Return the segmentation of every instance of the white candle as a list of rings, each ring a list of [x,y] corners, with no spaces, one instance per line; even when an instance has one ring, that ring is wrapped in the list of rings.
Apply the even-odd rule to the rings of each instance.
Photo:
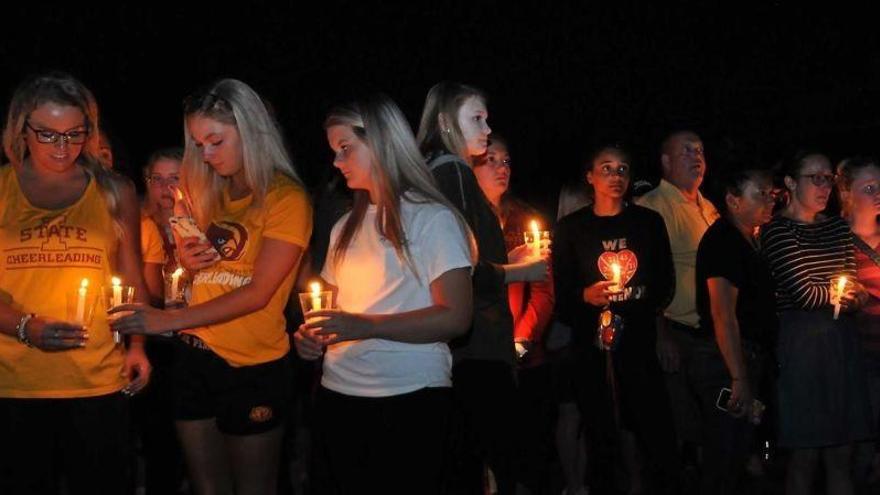
[[[533,243],[532,248],[533,252],[533,256],[540,257],[541,251],[541,233],[539,229],[537,221],[532,220],[530,224],[530,229],[532,233],[532,239]]]
[[[183,268],[179,267],[172,273],[171,290],[171,299],[175,301],[182,299],[179,293],[179,284],[180,278],[183,273]]]
[[[318,282],[313,282],[310,284],[311,296],[311,306],[312,311],[320,310],[322,305],[321,302],[321,284]]]
[[[838,319],[841,306],[841,298],[844,293],[845,288],[847,283],[847,276],[841,276],[838,280],[836,290],[836,294],[834,306],[834,311],[833,316],[834,320]]]
[[[111,277],[112,291],[112,307],[116,307],[122,305],[122,293],[121,280],[117,277]],[[119,344],[123,341],[122,340],[120,333],[114,331],[113,334],[114,343]]]
[[[82,279],[80,287],[78,290],[77,304],[76,309],[76,319],[78,323],[85,323],[85,309],[87,293],[87,288],[89,283],[88,279]]]
[[[111,281],[112,285],[112,307],[114,307],[122,305],[122,293],[121,280],[117,277],[112,277]]]
[[[613,284],[610,288],[614,291],[618,291],[622,289],[621,284],[621,268],[618,263],[614,263],[611,265],[612,273],[612,280]]]

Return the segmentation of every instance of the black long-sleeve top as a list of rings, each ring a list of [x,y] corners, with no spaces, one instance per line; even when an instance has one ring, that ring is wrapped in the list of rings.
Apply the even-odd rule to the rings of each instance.
[[[510,311],[504,270],[501,266],[508,262],[503,233],[500,224],[489,203],[479,186],[470,167],[460,159],[447,154],[429,156],[428,165],[442,193],[462,214],[473,233],[478,247],[479,257],[473,274],[474,302],[474,315],[471,329],[466,335],[451,342],[450,346],[456,363],[466,359],[501,361],[514,365],[513,319]]]
[[[621,267],[621,282],[626,286],[621,294],[612,296],[610,306],[613,312],[623,317],[625,327],[616,348],[621,352],[653,352],[656,340],[656,318],[669,303],[674,293],[675,277],[667,231],[662,217],[654,211],[635,205],[626,205],[621,213],[613,216],[597,216],[589,206],[562,218],[556,229],[553,242],[553,265],[556,288],[557,316],[573,328],[573,344],[582,346],[590,345],[595,341],[599,315],[603,308],[594,306],[584,301],[583,290],[599,281],[612,279],[611,263],[617,262]]]

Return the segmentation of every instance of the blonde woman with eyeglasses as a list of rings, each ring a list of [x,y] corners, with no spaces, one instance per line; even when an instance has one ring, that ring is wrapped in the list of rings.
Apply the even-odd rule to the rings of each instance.
[[[13,94],[3,134],[3,146],[10,163],[0,168],[0,323],[0,450],[0,492],[16,494],[56,493],[62,477],[70,494],[121,493],[127,488],[130,457],[127,397],[144,388],[151,371],[139,336],[126,344],[114,342],[106,314],[93,297],[116,276],[135,288],[138,300],[146,301],[139,256],[139,211],[133,183],[114,173],[99,152],[98,107],[90,90],[68,74],[53,73],[29,78]],[[91,322],[86,321],[91,307],[97,307]],[[76,314],[68,313],[72,296]]]

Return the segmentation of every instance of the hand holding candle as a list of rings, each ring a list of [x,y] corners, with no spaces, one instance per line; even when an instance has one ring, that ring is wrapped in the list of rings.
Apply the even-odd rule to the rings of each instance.
[[[613,292],[617,292],[622,290],[621,283],[621,268],[620,264],[615,262],[611,264],[612,274],[612,285],[608,289]]]
[[[66,291],[67,303],[67,319],[69,322],[76,323],[84,327],[91,325],[93,315],[98,297],[98,291],[91,288],[89,279],[83,278],[76,289],[72,288]]]
[[[133,286],[123,285],[120,278],[115,276],[111,278],[111,283],[110,287],[104,287],[104,300],[106,305],[106,309],[109,310],[122,305],[134,303],[135,288]],[[120,333],[114,331],[113,334],[114,343],[118,344],[122,344],[122,337]],[[120,317],[131,313],[124,311],[112,314],[110,319]]]
[[[299,297],[303,314],[324,309],[332,309],[332,292],[322,290],[321,282],[314,281],[309,284],[310,291],[305,293],[300,293]]]
[[[111,281],[112,285],[112,294],[111,307],[115,307],[122,304],[122,293],[121,280],[117,277],[112,277]]]
[[[532,249],[532,253],[534,257],[540,257],[540,231],[538,227],[537,221],[532,220],[530,225],[530,229],[532,233],[532,238],[533,242]]]
[[[114,307],[122,305],[122,293],[121,280],[117,277],[112,277],[111,281],[112,287],[112,293],[111,308]],[[113,332],[114,343],[119,344],[123,341],[119,332]]]
[[[542,250],[549,248],[550,242],[550,232],[545,230],[544,231],[540,230],[538,222],[536,220],[532,220],[527,231],[524,232],[524,238],[525,244],[529,247],[531,257],[536,258],[542,257]]]
[[[842,276],[837,279],[836,287],[833,286],[832,289],[831,300],[834,306],[833,320],[837,320],[838,319],[841,307],[841,300],[844,294],[846,288],[847,282],[847,276]]]
[[[311,310],[318,310],[322,309],[321,298],[321,284],[318,282],[313,282],[310,284],[311,304]]]

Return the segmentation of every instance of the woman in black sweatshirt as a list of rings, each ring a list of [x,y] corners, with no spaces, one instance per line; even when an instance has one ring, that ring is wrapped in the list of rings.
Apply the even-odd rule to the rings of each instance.
[[[528,248],[521,246],[507,254],[501,226],[488,201],[482,192],[471,169],[473,158],[486,153],[491,131],[487,123],[486,97],[479,89],[456,83],[442,82],[431,88],[426,99],[417,139],[441,191],[465,218],[477,242],[479,258],[473,274],[474,294],[474,317],[472,326],[468,333],[450,343],[453,355],[453,387],[456,400],[455,441],[460,449],[455,455],[458,464],[452,468],[450,483],[452,492],[479,493],[483,484],[484,463],[491,467],[500,495],[514,492],[513,459],[515,432],[513,420],[515,391],[513,322],[505,283],[540,281],[547,279],[548,265],[546,258],[529,258]]]
[[[674,291],[674,273],[668,237],[663,219],[656,212],[624,201],[631,178],[626,152],[615,146],[605,146],[593,153],[586,170],[586,180],[596,193],[594,203],[562,219],[555,232],[553,265],[559,318],[573,328],[569,375],[564,377],[561,394],[576,404],[582,416],[591,420],[593,431],[608,440],[607,431],[613,431],[612,422],[625,432],[630,432],[643,452],[652,484],[652,493],[676,493],[678,468],[674,430],[663,378],[655,352],[657,317],[669,302]],[[601,352],[597,335],[600,317],[606,310],[614,316],[616,330],[611,350]],[[638,472],[630,472],[631,483],[642,482]],[[592,451],[601,450],[602,445],[594,445]],[[630,491],[638,491],[638,486],[631,486]]]

